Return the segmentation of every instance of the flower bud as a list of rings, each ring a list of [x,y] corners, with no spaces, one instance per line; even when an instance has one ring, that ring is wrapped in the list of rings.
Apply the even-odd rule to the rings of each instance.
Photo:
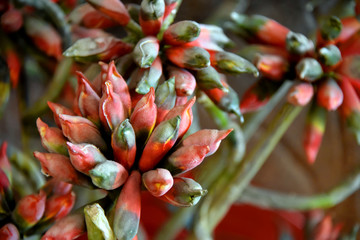
[[[221,47],[227,47],[232,45],[233,44],[231,40],[225,35],[222,28],[218,26],[214,25],[203,24],[199,24],[201,29],[201,30],[199,38],[206,39],[207,42],[211,42]],[[207,50],[208,50],[206,47],[204,48]]]
[[[60,114],[64,114],[72,116],[76,115],[75,114],[73,111],[59,104],[48,101],[47,103],[49,107],[53,113],[54,119],[57,126],[61,129]]]
[[[176,98],[175,107],[183,105],[187,103],[188,99],[188,97],[186,96],[177,96]]]
[[[135,161],[136,151],[136,138],[134,130],[128,118],[118,125],[115,129],[112,135],[111,142],[112,147],[115,159],[118,162],[128,170],[132,167]]]
[[[324,47],[323,46],[320,50],[319,48],[319,60],[326,66],[333,66],[340,62],[341,58],[341,53],[337,46],[333,45],[328,45]]]
[[[126,239],[130,240],[134,238],[138,231],[140,218],[141,202],[141,188],[140,190],[141,178],[140,173],[136,171],[133,171],[126,182],[121,191],[115,207],[114,219],[112,227],[117,238],[118,239]]]
[[[295,84],[289,91],[287,97],[287,101],[292,104],[296,106],[304,106],[310,102],[314,94],[314,90],[312,84],[304,82],[300,82],[302,83]]]
[[[215,67],[219,72],[224,73],[234,74],[245,73],[252,73],[256,78],[259,74],[259,73],[255,66],[251,63],[245,59],[235,54],[228,52],[222,51],[218,51],[220,52],[212,52],[211,55],[211,65]]]
[[[12,218],[16,223],[19,228],[23,231],[25,231],[35,225],[42,217],[44,213],[45,209],[46,194],[42,191],[39,192],[41,193],[37,194],[28,195],[24,197],[19,201],[18,202],[12,214]]]
[[[360,23],[357,19],[356,17],[352,16],[348,17],[346,17],[341,19],[342,25],[342,31],[341,31],[339,36],[335,39],[335,43],[343,43],[345,42],[359,30],[360,30]]]
[[[133,53],[134,62],[141,68],[149,68],[152,64],[158,55],[159,51],[159,43],[157,38],[150,36],[144,38],[140,40],[139,41],[134,48]]]
[[[184,139],[182,143],[182,146],[208,146],[209,148],[209,152],[205,156],[209,156],[213,154],[218,148],[221,142],[233,129],[223,130],[204,129],[199,131],[198,131]]]
[[[72,184],[67,183],[54,178],[52,178],[48,180],[42,188],[46,193],[47,196],[56,195],[65,195],[71,191],[72,189]]]
[[[140,159],[139,162],[139,168],[141,172],[145,172],[155,167],[165,155],[173,146],[177,140],[179,128],[181,120],[180,116],[162,122],[155,128],[146,144]]]
[[[25,30],[32,40],[36,47],[42,51],[49,56],[59,59],[62,57],[61,38],[58,32],[49,24],[37,18],[29,17],[24,21],[25,25]]]
[[[94,61],[107,61],[121,56],[127,54],[131,52],[133,47],[132,45],[114,37],[110,36],[105,36],[103,37],[98,37],[93,39],[91,38],[84,38],[77,41],[69,48],[63,53],[64,56],[73,58],[77,61],[83,62]]]
[[[181,21],[174,24],[170,25],[168,29],[164,32],[163,40],[166,44],[175,45],[179,45],[187,43],[195,40],[200,34],[200,25],[197,23],[193,21]]]
[[[255,61],[255,65],[264,77],[271,78],[269,79],[278,81],[282,80],[288,69],[289,65],[288,61],[282,57],[277,55],[266,54],[264,55],[261,54],[256,57]]]
[[[128,177],[128,173],[126,169],[120,164],[114,161],[108,160],[105,161],[100,163],[96,166],[96,167],[89,171],[93,184],[100,188],[107,190],[112,190],[117,188],[124,184],[124,183]]]
[[[336,82],[333,78],[328,78],[320,84],[318,89],[317,96],[317,104],[323,107],[329,111],[331,111],[335,110],[342,104],[344,96],[342,91]]]
[[[177,106],[170,110],[165,117],[163,121],[166,121],[171,119],[177,116],[181,116],[181,121],[179,127],[178,135],[178,139],[181,139],[186,133],[190,127],[193,119],[193,116],[191,108],[195,102],[196,98],[197,97],[195,97],[190,100],[184,105]]]
[[[101,12],[108,16],[122,26],[126,26],[129,22],[130,20],[130,16],[126,8],[122,2],[118,0],[87,0],[88,4],[89,3],[95,8]]]
[[[52,219],[53,220],[57,220],[62,218],[68,215],[72,209],[75,203],[75,193],[71,191],[64,195],[55,195],[51,197],[46,200],[46,205],[43,219],[42,220],[44,221]]]
[[[182,146],[170,155],[167,159],[165,165],[164,163],[164,168],[168,169],[171,173],[171,174],[175,175],[186,172],[192,169],[201,164],[203,160],[209,152],[211,148],[207,145],[193,145],[191,146]]]
[[[54,225],[49,229],[41,239],[42,240],[49,240],[60,239],[58,240],[67,239],[78,239],[76,238],[80,236],[85,232],[86,232],[85,226],[84,217],[82,213],[75,213],[65,217],[58,221],[56,221]]]
[[[81,143],[83,144],[74,144],[70,142],[67,142],[67,146],[68,146],[71,164],[73,165],[75,169],[87,175],[89,175],[89,171],[94,168],[97,164],[103,162],[107,160],[100,151],[97,147],[91,144]]]
[[[315,103],[313,103],[308,113],[305,126],[305,130],[303,142],[303,145],[307,159],[310,164],[314,163],[320,147],[325,129],[326,121],[326,110]]]
[[[81,115],[87,118],[91,121],[98,125],[99,125],[100,121],[99,116],[99,104],[100,98],[85,75],[80,72],[77,72],[78,86],[77,97],[79,112],[80,110]]]
[[[22,66],[22,62],[20,58],[18,53],[12,48],[7,49],[9,50],[5,50],[5,56],[7,65],[8,65],[10,77],[10,81],[12,85],[13,88],[16,88],[18,84],[19,80],[19,78]],[[6,96],[6,89],[8,88],[3,88],[3,96]],[[2,82],[1,84],[5,84],[6,83]],[[5,87],[7,85],[4,85],[4,86]],[[5,80],[5,78],[2,79]]]
[[[290,53],[298,55],[303,55],[314,50],[314,43],[305,36],[304,35],[299,33],[295,33],[290,31],[287,35],[286,40],[286,48]]]
[[[108,130],[113,131],[115,127],[119,124],[127,117],[125,114],[123,105],[119,95],[113,92],[113,87],[111,82],[107,81],[106,83],[105,81],[106,90],[105,94],[102,97],[100,101],[100,109],[99,111],[100,115],[100,119],[104,127]]]
[[[164,0],[144,0],[141,2],[140,15],[140,23],[142,30],[143,31],[145,35],[151,35],[156,36],[156,35],[159,31],[160,30],[164,15],[165,9],[165,5]]]
[[[140,148],[140,143],[143,144],[151,133],[155,125],[157,116],[157,108],[155,102],[155,97],[154,88],[151,88],[149,92],[141,98],[141,99],[136,105],[131,116],[130,121],[135,133],[137,143]]]
[[[156,168],[158,169],[148,171],[146,172],[142,175],[142,179],[143,183],[148,191],[155,197],[159,197],[163,195],[172,187],[173,183],[173,178],[171,174],[168,170],[161,168]]]
[[[165,19],[174,12],[174,9],[176,12],[176,9],[179,5],[181,1],[182,0],[164,0],[165,4],[165,6],[164,19]]]
[[[3,14],[2,13],[0,24],[1,22],[1,27],[5,32],[9,33],[18,31],[22,26],[23,24],[23,18],[22,13],[18,10],[14,8],[12,9],[10,9]]]
[[[67,156],[68,152],[66,146],[66,140],[62,133],[58,128],[50,127],[39,118],[38,118],[36,122],[37,126],[41,139],[42,146],[48,151],[52,153],[59,153]]]
[[[312,58],[303,58],[296,66],[296,72],[299,78],[302,80],[310,82],[314,82],[315,81],[322,77],[323,73],[322,67],[318,61]]]
[[[88,143],[93,144],[98,147],[102,150],[106,150],[107,147],[105,142],[102,138],[100,133],[97,127],[89,120],[85,118],[78,116],[73,116],[61,114],[59,116],[60,122],[61,120],[62,131],[65,137],[67,137],[71,142],[76,143]]]
[[[175,78],[175,87],[176,95],[179,96],[188,96],[192,95],[195,89],[196,85],[196,81],[194,76],[189,72],[187,70],[175,67],[169,66],[168,68],[169,74],[169,78]]]
[[[157,108],[157,115],[156,124],[158,124],[163,120],[166,115],[175,105],[176,98],[175,85],[175,79],[171,78],[160,85],[156,90],[155,96],[155,101]]]
[[[166,55],[169,60],[177,66],[183,68],[187,68],[191,70],[195,70],[207,67],[210,65],[210,56],[208,52],[202,48],[198,47],[178,46],[180,47],[172,47],[165,50]]]
[[[105,215],[104,211],[101,206],[97,203],[91,205],[87,205],[84,209],[85,218],[87,231],[87,236],[89,240],[115,240],[115,237],[113,232]]]
[[[18,230],[15,225],[14,225],[10,223],[6,224],[0,228],[0,239],[7,240],[18,240],[20,239],[20,235]]]
[[[324,22],[320,28],[320,33],[322,38],[327,41],[330,40],[332,40],[338,37],[339,36],[342,29],[342,25],[341,21],[338,17],[334,16],[332,16],[327,19]]]
[[[34,152],[34,155],[40,162],[42,169],[41,171],[45,174],[53,177],[59,180],[80,185],[87,187],[90,185],[86,177],[75,170],[71,163],[69,158],[59,154],[53,153],[48,153]]]
[[[164,195],[163,195],[162,199],[172,204],[173,205],[180,207],[188,207],[196,205],[203,195],[204,196],[207,192],[207,190],[202,189],[201,185],[193,180],[189,178],[185,178],[177,177],[175,178],[174,179],[174,183],[171,189]]]
[[[223,91],[227,92],[227,89],[223,86],[221,82],[221,78],[217,71],[211,66],[204,68],[197,71],[196,74],[196,82],[200,89],[205,90],[216,88],[218,88],[222,90]]]

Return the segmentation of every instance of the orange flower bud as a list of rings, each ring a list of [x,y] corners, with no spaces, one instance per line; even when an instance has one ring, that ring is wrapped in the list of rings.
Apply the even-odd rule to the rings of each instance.
[[[159,31],[160,30],[164,15],[165,9],[165,5],[164,0],[143,0],[141,3],[140,13],[140,17],[139,19],[142,30],[145,34],[146,35],[151,35],[156,36],[156,35]]]
[[[314,90],[312,84],[304,82],[300,82],[302,83],[295,84],[289,91],[287,97],[288,102],[296,106],[304,106],[310,102],[314,94]]]
[[[10,76],[10,80],[13,87],[16,88],[18,84],[19,80],[20,73],[22,65],[21,61],[17,53],[14,49],[8,49],[10,50],[5,50],[5,56],[6,60],[9,70]]]
[[[64,182],[54,178],[52,178],[48,180],[42,188],[45,192],[46,192],[47,196],[56,195],[65,195],[70,192],[72,188],[72,184]]]
[[[39,133],[41,138],[42,146],[48,151],[54,153],[59,153],[64,155],[68,155],[67,149],[66,146],[66,140],[62,133],[60,129],[52,127],[50,127],[39,118],[38,118],[36,122]]]
[[[333,78],[329,78],[320,83],[317,94],[317,104],[323,107],[329,111],[335,110],[342,104],[344,96],[342,91],[336,82]]]
[[[356,17],[350,16],[352,17],[348,17],[341,19],[342,25],[342,29],[339,36],[335,39],[335,43],[344,43],[349,40],[350,36],[351,37],[360,30],[360,23],[357,19]]]
[[[170,66],[168,68],[169,74],[169,78],[175,78],[175,85],[176,95],[179,96],[188,96],[192,95],[194,91],[196,86],[196,82],[195,78],[191,73],[184,69],[183,69]]]
[[[265,55],[257,55],[256,59],[255,60],[255,65],[263,76],[269,78],[273,80],[278,80],[276,81],[282,80],[284,76],[288,69],[288,61],[280,56],[276,55],[273,55],[267,54]]]
[[[51,197],[46,200],[46,205],[43,220],[45,221],[50,219],[57,220],[66,216],[67,216],[72,209],[75,203],[75,193],[73,192],[68,192],[67,194],[63,195],[55,195]]]
[[[126,26],[129,22],[130,20],[130,16],[124,5],[121,1],[117,0],[87,0],[88,2],[98,10],[108,16],[122,26]]]
[[[18,230],[14,224],[8,223],[0,228],[0,239],[7,240],[16,240],[20,239],[19,231]]]
[[[142,176],[142,180],[144,184],[147,189],[153,196],[158,197],[162,196],[163,195],[172,187],[173,183],[173,178],[171,174],[168,170],[160,168],[156,168],[158,169],[148,171],[143,174]]]
[[[57,126],[61,129],[61,124],[59,115],[62,114],[71,115],[69,116],[73,116],[76,114],[73,111],[59,104],[51,102],[47,102],[48,105],[51,110],[52,110],[55,122]]]

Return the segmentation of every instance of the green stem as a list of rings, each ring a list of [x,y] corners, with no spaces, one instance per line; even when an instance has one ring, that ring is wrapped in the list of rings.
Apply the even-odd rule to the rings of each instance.
[[[52,101],[57,98],[60,94],[64,85],[69,77],[71,68],[73,61],[71,58],[63,58],[63,59],[58,65],[53,78],[47,89],[47,90],[43,96],[30,108],[25,111],[22,116],[23,120],[28,120],[33,119],[37,117],[47,109],[47,101]]]
[[[131,18],[129,22],[125,27],[125,29],[137,36],[139,38],[143,37],[143,33],[141,28],[139,24],[132,19]]]
[[[219,222],[225,215],[230,207],[238,198],[245,188],[260,169],[281,138],[295,118],[300,112],[302,108],[285,103],[282,108],[264,133],[263,137],[249,153],[234,169],[226,169],[226,172],[222,174],[220,179],[209,189],[208,195],[201,204],[198,219],[194,222],[196,223],[194,231],[197,237],[201,237],[203,239],[211,239],[211,233]]]
[[[283,209],[292,210],[307,210],[323,208],[328,208],[332,207],[336,205],[344,200],[360,188],[360,169],[359,169],[338,185],[326,192],[311,196],[301,196],[293,194],[287,194],[269,190],[259,188],[250,186],[245,189],[238,202],[246,202],[257,205],[262,207]]]

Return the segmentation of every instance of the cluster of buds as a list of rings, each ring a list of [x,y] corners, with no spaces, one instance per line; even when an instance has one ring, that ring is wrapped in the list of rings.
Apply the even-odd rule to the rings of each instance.
[[[38,193],[22,196],[12,186],[13,177],[12,168],[6,153],[7,144],[3,143],[0,149],[0,215],[1,221],[7,223],[0,228],[0,239],[20,239],[20,235],[25,236],[30,232],[35,233],[40,232],[54,222],[66,216],[73,208],[75,201],[75,195],[72,191],[72,185],[68,183],[52,180],[46,183]]]
[[[175,88],[175,95],[169,95],[168,100],[157,103],[159,109],[163,110],[162,116],[173,107],[184,104],[193,93],[196,87],[204,91],[214,102],[222,110],[240,115],[238,96],[227,83],[225,74],[251,73],[257,76],[258,72],[254,65],[238,55],[224,51],[223,48],[231,43],[219,27],[211,25],[199,24],[193,21],[182,21],[172,24],[181,1],[177,0],[158,0],[154,1],[144,0],[140,5],[132,4],[125,6],[121,1],[105,0],[90,0],[79,6],[69,15],[69,20],[73,25],[74,35],[89,37],[80,39],[71,47],[65,51],[64,55],[83,62],[90,61],[106,61],[114,59],[119,72],[129,82],[129,90],[132,97],[132,107],[136,106],[136,102],[152,88],[156,89],[159,83],[164,80],[168,80],[170,89]],[[123,39],[118,39],[102,30],[100,30],[121,25],[129,34]]]
[[[231,16],[233,21],[229,26],[237,33],[253,44],[245,48],[242,53],[244,57],[253,62],[261,74],[261,79],[248,89],[241,100],[240,106],[241,112],[248,112],[258,110],[267,103],[280,84],[287,79],[292,79],[294,83],[287,96],[288,102],[296,106],[304,106],[312,102],[312,106],[308,114],[303,142],[307,158],[310,164],[314,162],[320,147],[326,124],[326,111],[333,111],[339,109],[348,126],[354,133],[360,143],[360,127],[358,121],[360,112],[358,91],[360,78],[355,67],[356,62],[359,58],[359,48],[360,40],[359,36],[360,24],[355,17],[349,17],[342,19],[333,16],[327,19],[318,30],[316,43],[301,34],[292,32],[286,27],[271,19],[259,15],[249,16],[241,15],[234,12]]]
[[[84,186],[95,187],[109,191],[114,190],[122,186],[116,205],[112,211],[114,216],[107,223],[111,222],[117,239],[132,239],[137,232],[140,212],[140,199],[141,185],[155,197],[159,197],[165,201],[177,206],[191,206],[197,203],[206,192],[198,183],[189,178],[182,177],[181,174],[194,168],[200,164],[206,156],[213,154],[218,148],[221,142],[232,130],[217,130],[203,129],[184,138],[192,122],[192,106],[195,101],[195,97],[183,104],[169,109],[163,108],[174,100],[175,88],[174,78],[166,81],[159,85],[155,91],[153,87],[132,106],[133,100],[128,87],[125,81],[116,69],[114,60],[107,64],[101,63],[102,70],[99,85],[95,86],[96,81],[90,82],[81,72],[77,72],[78,86],[73,111],[61,105],[49,102],[49,106],[54,114],[55,121],[58,127],[50,127],[39,118],[37,124],[43,146],[49,153],[34,152],[34,156],[40,161],[43,173],[59,180]],[[91,219],[97,218],[102,211],[98,205],[87,209]],[[50,229],[49,236],[55,231]]]

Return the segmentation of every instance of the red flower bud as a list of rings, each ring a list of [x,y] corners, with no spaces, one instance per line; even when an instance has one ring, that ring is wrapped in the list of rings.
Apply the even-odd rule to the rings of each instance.
[[[57,126],[61,129],[61,124],[59,115],[62,114],[64,114],[73,116],[76,114],[73,111],[59,104],[58,104],[51,102],[47,102],[50,109],[52,110],[54,117],[55,122]]]
[[[100,133],[97,127],[89,120],[85,118],[78,116],[73,116],[61,114],[59,116],[60,122],[61,120],[62,131],[65,137],[67,137],[71,142],[76,143],[88,143],[93,144],[98,147],[102,150],[105,150],[107,147],[105,142],[102,138]]]
[[[20,238],[19,232],[15,225],[8,223],[0,228],[0,239],[7,240],[19,240]]]
[[[159,31],[160,30],[164,15],[165,9],[165,5],[164,0],[143,0],[141,3],[140,13],[140,17],[139,19],[142,30],[145,34],[146,35],[151,35],[156,36],[156,35]]]
[[[42,217],[44,213],[45,209],[46,194],[42,191],[41,190],[39,194],[34,194],[23,197],[17,204],[12,214],[12,216],[17,225],[18,226],[24,231],[25,231],[35,225]]]
[[[141,202],[141,188],[140,190],[141,178],[139,172],[133,171],[123,187],[116,204],[115,209],[114,218],[112,227],[117,238],[118,239],[133,239],[137,233],[139,225],[140,218]]]
[[[183,143],[182,141],[182,146],[208,146],[210,149],[206,156],[209,156],[213,154],[218,148],[221,142],[233,129],[223,130],[218,130],[205,129],[198,131],[184,139]]]
[[[19,30],[22,27],[23,23],[23,18],[22,13],[18,10],[14,8],[5,12],[1,17],[1,25],[2,29],[6,32],[15,32]]]
[[[100,188],[108,190],[112,190],[117,188],[124,184],[124,183],[128,177],[128,173],[126,169],[120,164],[114,161],[109,160],[105,160],[107,161],[102,162],[95,166],[95,168],[94,168],[89,171],[93,184]]]
[[[360,23],[357,19],[357,18],[352,16],[350,17],[349,17],[341,19],[342,25],[342,29],[340,35],[335,39],[335,43],[343,43],[347,41],[351,37],[360,30]]]
[[[117,0],[87,0],[90,4],[96,8],[96,9],[105,14],[122,26],[126,26],[129,22],[130,20],[130,16],[124,5],[121,1]]]
[[[14,49],[8,49],[10,50],[5,50],[6,60],[7,64],[9,69],[10,79],[11,82],[13,87],[16,88],[18,84],[19,80],[20,73],[22,65],[21,61],[17,53]]]
[[[179,106],[184,105],[187,103],[188,99],[188,97],[186,96],[177,96],[176,98],[175,107]]]
[[[192,95],[195,89],[196,85],[196,80],[194,76],[191,73],[184,69],[173,67],[169,66],[171,67],[168,67],[169,75],[170,78],[175,78],[175,88],[177,96],[188,96]]]
[[[54,178],[52,178],[47,181],[42,189],[46,192],[47,196],[56,195],[65,195],[70,192],[72,188],[72,184],[67,183]]]
[[[360,45],[359,37],[360,37],[358,30],[350,36],[348,36],[348,39],[340,45],[339,46],[340,51],[343,58],[354,55],[359,55],[360,51],[359,49]],[[359,21],[355,19],[353,20],[358,22]],[[357,28],[358,29],[359,29],[358,25]],[[360,23],[356,23],[358,24]]]
[[[73,192],[68,192],[67,194],[63,195],[55,195],[51,197],[46,200],[46,205],[43,220],[45,221],[50,219],[57,220],[66,216],[67,216],[72,209],[75,203],[75,193]]]
[[[334,79],[330,78],[326,79],[328,80],[323,81],[320,85],[318,89],[317,96],[317,104],[321,106],[328,110],[328,111],[335,110],[342,104],[343,100],[343,93],[342,91]]]
[[[157,168],[157,169],[146,172],[142,175],[142,180],[144,184],[147,189],[153,196],[158,197],[162,196],[163,195],[172,187],[173,183],[173,178],[171,174],[168,170],[160,168]]]
[[[106,83],[105,81],[106,90],[100,101],[100,119],[104,127],[108,130],[113,131],[117,125],[124,121],[127,116],[125,114],[124,107],[121,100],[119,95],[113,92],[113,87],[111,82],[107,81]]]
[[[38,118],[36,122],[39,133],[41,138],[42,146],[48,151],[54,153],[59,153],[64,155],[68,155],[67,149],[66,146],[66,140],[62,133],[58,128],[50,127],[39,118]]]
[[[173,146],[177,140],[179,127],[181,120],[181,116],[176,117],[166,121],[161,122],[154,130],[150,136],[149,140],[147,142],[139,161],[139,168],[143,173],[155,167],[165,155]]]
[[[69,150],[70,160],[73,166],[79,171],[87,175],[89,175],[89,171],[95,167],[98,164],[107,160],[96,146],[89,144],[84,143],[82,144],[74,144],[70,142],[66,142]]]
[[[164,3],[165,1],[165,6],[164,19],[166,19],[169,15],[170,14],[174,11],[179,4],[180,0],[165,0]]]
[[[75,170],[71,163],[69,158],[59,154],[53,153],[48,153],[34,152],[34,156],[40,161],[43,173],[51,176],[59,180],[84,186],[89,186],[89,183],[86,177]]]
[[[293,86],[289,91],[287,97],[288,102],[296,106],[304,106],[310,102],[314,94],[314,90],[312,84],[304,82],[302,82]]]
[[[268,55],[258,55],[256,59],[255,60],[255,64],[258,69],[264,77],[270,78],[270,79],[279,81],[283,79],[284,75],[288,69],[288,64],[287,60],[281,57],[280,56],[267,54]]]
[[[166,53],[167,58],[173,63],[179,67],[183,68],[187,68],[193,70],[195,70],[207,67],[210,65],[210,56],[208,52],[202,48],[198,47],[180,46],[178,47],[173,47],[166,49],[165,53]]]

